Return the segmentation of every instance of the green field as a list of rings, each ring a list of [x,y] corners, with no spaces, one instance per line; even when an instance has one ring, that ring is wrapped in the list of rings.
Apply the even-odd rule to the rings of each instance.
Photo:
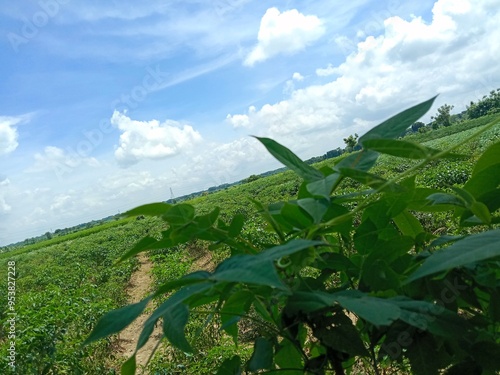
[[[157,239],[166,228],[165,223],[154,218],[138,219],[132,217],[0,254],[0,279],[6,285],[10,265],[15,265],[15,328],[16,374],[115,374],[124,360],[115,351],[116,335],[82,347],[82,343],[89,335],[99,318],[109,311],[127,304],[126,286],[133,271],[138,268],[135,257],[115,265],[115,261],[146,235]],[[221,331],[220,324],[207,313],[200,310],[193,314],[185,330],[188,341],[196,348],[194,354],[189,354],[165,344],[159,347],[149,366],[149,374],[214,374],[221,363],[237,354],[246,361],[252,356],[254,338],[263,334],[258,315],[252,316],[257,323],[240,326],[239,344],[236,348],[231,336]],[[242,239],[261,249],[279,241],[260,214],[252,200],[265,204],[296,199],[303,180],[291,171],[281,173],[208,194],[183,203],[193,205],[197,215],[209,214],[216,207],[220,207],[220,218],[227,223],[237,214],[246,219],[241,232]],[[500,140],[500,114],[495,114],[426,133],[410,135],[404,139],[436,149],[446,149],[463,141],[492,121],[497,121],[496,125],[460,147],[456,152],[467,156],[461,159],[443,159],[434,161],[416,176],[416,186],[452,191],[452,186],[461,187],[470,177],[474,166],[482,153],[492,144]],[[209,241],[198,240],[148,252],[153,264],[154,287],[179,278],[203,265],[213,267],[231,254],[230,247],[209,248]],[[452,236],[483,231],[483,227],[460,227],[452,211],[419,213],[415,215],[426,232]],[[383,155],[370,172],[389,180],[412,168],[418,161]],[[0,335],[0,351],[2,359],[7,357],[10,343],[8,336],[11,318],[7,293],[1,293],[0,305],[7,307],[0,311],[0,320],[3,329]],[[367,188],[357,179],[345,179],[335,194],[344,195],[358,192]],[[380,366],[390,373],[409,373],[408,362],[392,363],[381,361]],[[364,361],[350,365],[352,373],[372,373]],[[318,169],[334,166],[340,159],[334,158],[313,165]],[[1,360],[0,374],[12,373],[7,361]],[[200,262],[209,254],[207,263]]]

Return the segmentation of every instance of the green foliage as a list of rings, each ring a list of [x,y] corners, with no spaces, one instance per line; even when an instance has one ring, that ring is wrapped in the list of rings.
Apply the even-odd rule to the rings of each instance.
[[[500,87],[496,91],[492,90],[488,96],[483,96],[483,98],[476,103],[471,102],[467,109],[466,113],[469,118],[473,119],[481,117],[486,115],[500,112]]]
[[[433,120],[433,124],[432,125],[433,129],[436,129],[442,126],[447,127],[451,125],[451,110],[455,107],[452,105],[445,104],[438,108],[436,116],[432,116],[431,119]]]
[[[97,227],[81,232],[81,236],[68,235],[72,241],[60,242],[44,248],[27,247],[32,251],[24,252],[20,249],[4,255],[0,262],[0,275],[3,280],[7,279],[7,262],[15,262],[16,266],[16,353],[16,372],[7,367],[7,361],[0,361],[0,374],[109,374],[113,372],[113,359],[110,355],[115,339],[102,340],[82,348],[82,337],[87,337],[101,316],[107,311],[126,304],[125,286],[137,264],[136,260],[124,262],[118,266],[113,267],[113,263],[126,248],[143,236],[157,224],[150,219],[141,221],[124,221],[119,225],[108,225]],[[10,343],[7,337],[2,335],[0,339],[0,352],[4,358]],[[9,317],[3,307],[0,311],[0,324],[5,327]],[[7,293],[0,293],[0,306],[6,306]],[[114,329],[115,332],[125,326],[121,324]],[[103,332],[108,333],[112,331],[105,326]],[[119,321],[112,320],[113,325]]]
[[[317,169],[305,163],[285,147],[268,138],[258,138],[270,153],[303,179],[295,200],[264,203],[253,200],[270,236],[268,243],[257,242],[245,235],[244,226],[248,214],[222,218],[220,208],[200,213],[188,204],[177,205],[153,204],[132,210],[129,214],[147,214],[162,218],[169,226],[159,238],[147,236],[121,258],[125,259],[141,251],[176,246],[195,240],[205,241],[214,249],[223,245],[230,249],[230,255],[211,272],[197,271],[160,286],[152,297],[158,297],[169,291],[174,292],[153,311],[140,337],[143,343],[150,333],[149,326],[162,318],[164,335],[172,345],[185,352],[197,351],[187,339],[190,317],[204,307],[209,316],[218,316],[221,327],[235,342],[239,342],[240,323],[248,319],[261,327],[264,333],[253,340],[253,353],[247,361],[236,355],[225,359],[220,365],[218,374],[235,374],[243,372],[276,371],[292,374],[306,373],[323,374],[329,371],[339,374],[348,373],[356,358],[367,361],[375,374],[392,362],[408,361],[415,374],[435,374],[447,368],[450,373],[460,368],[477,367],[485,374],[492,374],[499,361],[500,346],[497,301],[499,293],[497,281],[500,275],[500,235],[494,225],[500,222],[498,192],[500,178],[487,176],[500,176],[499,142],[489,147],[475,164],[471,177],[462,188],[441,180],[434,189],[415,186],[415,177],[430,165],[453,155],[452,151],[471,141],[477,134],[465,136],[460,142],[442,150],[395,139],[431,107],[433,98],[399,114],[377,126],[359,139],[363,149],[336,162],[333,167],[323,166]],[[440,236],[430,231],[418,221],[418,215],[426,212],[451,213],[457,220],[456,226],[474,228],[480,233],[458,237]],[[380,153],[411,160],[409,167],[394,177],[386,178],[371,172]],[[367,187],[362,193],[346,194],[341,190],[342,182],[350,180]],[[98,324],[89,340],[109,334],[109,325]],[[129,321],[140,307],[132,306],[123,321]],[[135,368],[127,363],[122,367],[122,373],[131,374]],[[118,313],[113,310],[101,320],[106,321]],[[485,347],[492,356],[483,364]],[[496,125],[496,120],[479,131],[484,132]]]

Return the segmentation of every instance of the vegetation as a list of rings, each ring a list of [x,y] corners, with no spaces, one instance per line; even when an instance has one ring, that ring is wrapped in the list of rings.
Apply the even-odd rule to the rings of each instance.
[[[497,164],[500,135],[500,114],[490,110],[490,114],[472,119],[451,115],[451,126],[435,129],[412,118],[398,117],[391,134],[373,140],[374,130],[357,140],[361,152],[338,148],[303,163],[284,147],[269,140],[261,140],[288,167],[249,178],[242,183],[228,184],[174,200],[185,203],[150,205],[129,213],[129,218],[111,222],[76,232],[75,228],[39,237],[42,241],[13,250],[8,246],[0,256],[0,277],[5,280],[9,262],[16,263],[17,360],[15,373],[4,362],[0,364],[0,373],[37,374],[113,374],[123,361],[117,349],[120,341],[116,334],[80,347],[105,312],[127,304],[125,287],[138,262],[132,258],[113,266],[117,257],[153,247],[148,253],[153,263],[154,288],[153,310],[145,309],[147,314],[171,314],[170,326],[163,321],[166,338],[174,345],[160,345],[147,368],[150,374],[233,374],[253,370],[288,374],[315,373],[436,373],[438,368],[450,374],[491,374],[499,367],[498,244]],[[458,250],[471,257],[454,264],[447,261],[440,271],[417,278],[415,272],[443,252],[453,261]],[[7,307],[0,312],[0,354],[5,358],[9,344]],[[108,325],[108,333],[119,331],[116,322],[126,325],[144,305],[140,304],[119,310],[123,319]],[[468,158],[449,156],[452,148]],[[132,358],[122,369],[131,374]],[[7,294],[0,296],[1,306],[7,306]],[[141,215],[158,216],[140,221]]]
[[[67,241],[36,249],[32,247],[30,252],[17,250],[11,254],[4,254],[0,260],[0,278],[7,281],[7,265],[15,264],[15,279],[16,293],[14,302],[16,338],[15,349],[17,351],[15,373],[5,360],[0,361],[0,374],[104,374],[113,373],[113,356],[109,356],[115,340],[103,341],[82,349],[82,338],[89,334],[96,322],[106,311],[124,305],[128,300],[124,289],[138,261],[132,260],[113,266],[116,259],[123,251],[153,228],[156,222],[150,220],[136,221],[127,220],[120,226],[110,226],[93,233],[84,233],[80,238],[69,234]],[[6,358],[11,339],[3,335],[12,317],[5,308],[0,311],[0,321],[3,329],[0,338],[0,351],[2,358]],[[7,293],[0,293],[0,305],[7,307]]]
[[[499,223],[500,147],[497,117],[478,130],[463,131],[458,140],[442,149],[397,138],[432,106],[432,99],[407,110],[380,124],[357,140],[362,149],[334,161],[312,167],[283,146],[270,139],[258,138],[270,153],[291,170],[282,175],[278,190],[257,180],[241,186],[255,194],[256,188],[273,189],[274,194],[260,195],[251,200],[258,213],[241,204],[228,208],[232,199],[221,199],[220,195],[230,195],[230,189],[218,192],[218,204],[205,205],[156,203],[139,207],[128,212],[129,216],[145,215],[159,218],[168,226],[158,235],[147,235],[120,258],[124,261],[143,251],[171,251],[183,246],[203,247],[214,253],[218,265],[212,270],[199,270],[162,282],[152,295],[137,303],[111,311],[98,322],[85,344],[93,343],[120,331],[141,314],[150,300],[157,301],[139,337],[138,348],[143,346],[157,323],[161,324],[165,338],[178,350],[176,361],[181,357],[198,356],[207,346],[196,347],[194,337],[206,338],[201,330],[226,333],[240,349],[231,354],[222,347],[203,356],[218,362],[217,374],[263,373],[298,374],[409,372],[416,374],[494,374],[500,365],[500,317],[499,313],[500,241]],[[122,374],[133,374],[136,369],[135,354],[122,365]],[[483,134],[496,141],[486,147],[475,140]],[[468,160],[462,153],[478,148],[482,152]],[[469,162],[462,172],[456,168],[464,158]],[[378,158],[392,168],[381,169],[376,164]],[[205,371],[190,364],[189,373]],[[431,168],[442,171],[426,177]],[[435,228],[440,220],[447,226]],[[254,334],[246,338],[249,326]],[[445,166],[450,159],[455,168]],[[252,344],[249,355],[247,342]],[[433,177],[433,183],[424,180]]]

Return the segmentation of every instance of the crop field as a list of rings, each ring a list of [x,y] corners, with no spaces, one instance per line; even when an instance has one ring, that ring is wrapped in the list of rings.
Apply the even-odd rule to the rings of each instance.
[[[4,284],[12,280],[12,294],[1,292],[0,305],[5,307],[0,312],[0,354],[3,360],[12,354],[12,342],[15,341],[16,374],[115,374],[126,359],[120,351],[120,336],[115,334],[85,346],[81,346],[104,314],[129,303],[127,292],[131,275],[138,270],[138,260],[134,257],[116,264],[117,259],[129,252],[144,235],[159,239],[167,224],[156,218],[143,218],[139,216],[111,223],[0,254],[0,278]],[[157,374],[215,374],[219,365],[238,356],[244,363],[252,357],[254,338],[263,336],[262,316],[253,311],[248,312],[251,323],[240,323],[238,339],[221,326],[210,311],[217,308],[217,298],[195,307],[185,328],[185,336],[195,349],[193,354],[173,347],[162,340],[144,373]],[[241,240],[250,242],[258,249],[277,242],[275,234],[269,231],[269,224],[259,213],[255,200],[262,205],[296,199],[303,180],[290,170],[199,197],[185,203],[195,207],[197,215],[209,215],[217,206],[220,210],[219,219],[227,223],[236,215],[246,220],[241,229]],[[206,269],[212,272],[216,265],[233,254],[229,246],[211,246],[209,241],[196,240],[150,251],[146,254],[153,264],[151,272],[153,279],[151,290],[180,278],[190,272]],[[469,180],[476,162],[487,147],[500,140],[500,124],[485,132],[454,151],[465,156],[460,159],[442,159],[431,162],[430,166],[417,175],[415,181],[416,186],[453,191],[451,187],[461,187]],[[464,141],[492,120],[500,118],[497,114],[458,124],[426,133],[412,135],[404,138],[434,149],[446,149]],[[415,214],[424,230],[450,236],[476,232],[474,228],[460,228],[451,212],[426,212]],[[390,179],[412,168],[418,161],[383,154],[370,172],[386,179]],[[336,193],[343,196],[365,189],[359,179],[344,179]],[[407,360],[395,364],[381,361],[379,365],[390,373],[409,373]],[[352,373],[373,373],[364,361],[351,365]],[[316,169],[331,168],[340,160],[334,157],[314,165]],[[0,374],[13,373],[7,361],[1,360]],[[317,276],[312,268],[306,269],[304,278]],[[160,306],[164,299],[153,300],[154,307]]]

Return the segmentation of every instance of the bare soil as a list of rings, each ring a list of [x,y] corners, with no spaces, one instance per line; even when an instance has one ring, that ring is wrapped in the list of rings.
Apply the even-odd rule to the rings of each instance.
[[[138,269],[132,274],[127,289],[129,297],[128,303],[135,303],[140,301],[150,293],[153,283],[153,279],[151,274],[152,262],[146,254],[140,252],[138,259],[140,264]],[[122,356],[126,359],[130,358],[133,354],[135,350],[139,336],[143,328],[143,325],[149,316],[147,312],[150,304],[143,314],[142,314],[124,330],[119,335],[117,345],[117,356]],[[149,340],[138,352],[136,356],[137,369],[145,366],[149,358],[162,336],[161,325],[157,324]],[[144,370],[142,374],[148,374]]]

